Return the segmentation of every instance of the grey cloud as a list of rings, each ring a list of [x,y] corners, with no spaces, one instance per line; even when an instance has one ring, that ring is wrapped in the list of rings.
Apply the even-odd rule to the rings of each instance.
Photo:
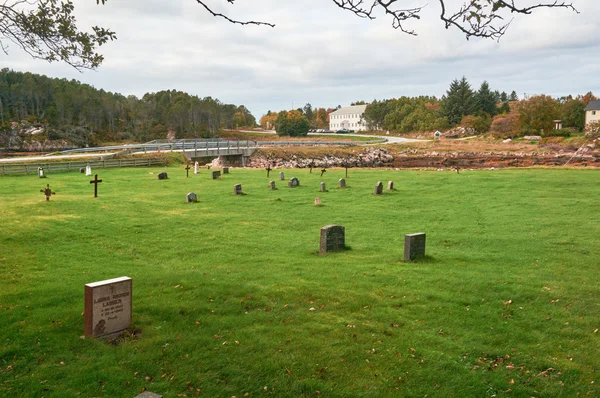
[[[600,3],[596,0],[575,0],[581,14],[557,10],[540,12],[515,18],[506,36],[498,43],[482,40],[465,40],[463,35],[454,29],[446,30],[439,18],[439,9],[434,2],[424,10],[423,18],[411,24],[420,36],[412,37],[393,30],[390,19],[381,14],[376,21],[364,20],[338,8],[329,0],[304,0],[300,2],[283,2],[279,0],[248,0],[236,2],[233,6],[221,0],[213,0],[214,8],[240,20],[254,19],[277,23],[276,28],[233,25],[210,16],[193,0],[111,0],[104,6],[96,6],[93,0],[75,0],[78,19],[82,26],[101,25],[115,30],[119,39],[100,48],[107,61],[98,71],[80,74],[67,66],[32,60],[12,47],[9,57],[0,54],[2,66],[60,77],[73,78],[106,90],[138,95],[165,89],[179,89],[201,97],[211,96],[227,103],[245,104],[258,118],[268,110],[286,109],[309,102],[315,106],[328,107],[347,104],[352,101],[390,98],[405,95],[443,95],[452,79],[465,75],[474,87],[488,79],[493,89],[556,95],[593,91],[600,92],[600,85],[594,79],[599,61],[595,38],[600,36],[597,17],[600,13]]]

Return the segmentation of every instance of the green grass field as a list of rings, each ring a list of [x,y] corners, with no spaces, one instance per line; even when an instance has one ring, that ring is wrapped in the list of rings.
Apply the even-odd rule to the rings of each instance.
[[[99,186],[99,198],[94,199],[90,178],[78,173],[54,174],[43,180],[33,176],[0,177],[0,397],[133,397],[145,388],[165,396],[248,397],[363,397],[551,397],[598,396],[600,392],[600,266],[600,171],[541,169],[463,172],[351,170],[345,190],[335,188],[344,170],[328,170],[323,178],[304,170],[285,170],[286,178],[299,177],[302,186],[293,189],[277,179],[278,191],[269,191],[265,171],[236,169],[213,182],[207,170],[187,178],[181,166],[167,169],[170,180],[157,181],[158,168],[93,170],[105,181]],[[84,284],[121,276],[133,277],[133,326],[137,333],[115,344],[83,337]],[[345,225],[348,251],[318,256],[319,228],[333,223]],[[427,259],[410,263],[402,262],[404,233],[427,232]],[[373,186],[378,181],[394,180],[396,190],[374,197]],[[47,183],[58,193],[48,203],[39,191]],[[185,194],[193,190],[200,202],[186,205]],[[235,183],[242,183],[245,196],[233,196]],[[325,181],[330,192],[318,193],[319,181]],[[324,206],[314,207],[313,198],[320,197]]]

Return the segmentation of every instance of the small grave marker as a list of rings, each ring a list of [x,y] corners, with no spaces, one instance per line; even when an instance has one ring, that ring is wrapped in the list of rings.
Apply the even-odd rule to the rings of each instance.
[[[316,206],[320,206],[322,205],[321,202],[320,198],[318,197],[317,196],[314,200],[314,205]]]
[[[235,195],[239,195],[243,194],[242,190],[242,186],[241,184],[237,184],[235,185],[234,186],[234,193]]]
[[[83,173],[81,174],[85,173],[85,167],[84,169],[83,167],[79,169],[80,173]]]
[[[301,184],[300,183],[298,179],[299,178],[294,177],[288,182],[288,187],[297,187]]]
[[[267,178],[269,178],[270,174],[271,169],[272,171],[270,164],[269,164],[265,170],[267,171]]]
[[[55,195],[55,192],[52,192],[50,188],[48,183],[46,189],[42,190],[39,191],[43,193],[44,193],[46,197],[46,201],[49,201],[51,195]]]
[[[45,170],[41,167],[38,167],[38,177],[41,178],[45,178],[44,171]]]
[[[212,174],[212,179],[215,180],[221,177],[221,171],[213,171]]]
[[[279,176],[281,181],[283,181],[285,179],[284,172],[280,172]]]
[[[321,176],[320,174],[321,178],[323,175],[327,170],[324,168],[322,168],[321,171]]]
[[[325,254],[332,251],[339,251],[345,249],[345,227],[338,225],[328,225],[320,228],[320,254]]]
[[[90,181],[90,184],[94,184],[94,196],[95,198],[98,197],[98,183],[102,183],[102,180],[98,180],[98,175],[96,174],[94,180]]]
[[[197,202],[197,196],[195,193],[191,192],[189,192],[186,196],[186,203],[193,203]]]
[[[277,189],[275,183],[275,181],[270,181],[269,185],[269,189],[271,190],[275,190]]]
[[[229,174],[229,167],[223,167],[222,170],[222,174]]]
[[[340,178],[342,179],[339,179],[339,188],[345,188],[346,186],[346,182],[344,178]]]
[[[168,179],[168,174],[166,172],[162,172],[158,174],[158,178],[159,180],[163,180]]]
[[[326,183],[325,182],[321,182],[320,185],[320,192],[327,192],[326,185]]]
[[[189,177],[189,171],[191,168],[189,164],[187,164],[185,168],[186,172],[186,177]]]
[[[91,176],[92,174],[92,170],[90,165],[86,165],[86,176]]]
[[[388,190],[394,190],[394,183],[393,181],[389,181],[388,184]]]
[[[404,257],[404,261],[410,261],[421,258],[425,257],[426,238],[426,234],[424,233],[405,234]]]
[[[89,337],[108,337],[124,330],[131,326],[132,313],[132,279],[128,277],[121,277],[112,279],[91,283],[85,285],[85,304],[84,315],[85,335]]]
[[[197,161],[194,164],[194,174],[198,174],[199,172],[199,165]]]
[[[383,192],[383,185],[381,181],[380,181],[375,185],[374,190],[374,195],[381,195]]]
[[[149,391],[145,391],[135,397],[136,398],[163,398],[163,396]]]

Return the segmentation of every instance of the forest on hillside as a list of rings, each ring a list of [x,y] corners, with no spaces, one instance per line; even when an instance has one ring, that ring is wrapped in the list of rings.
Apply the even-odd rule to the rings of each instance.
[[[126,140],[141,141],[167,138],[168,134],[177,138],[209,138],[217,135],[221,128],[255,127],[256,119],[244,105],[226,104],[210,97],[199,98],[177,90],[169,90],[146,94],[141,98],[103,91],[75,80],[60,79],[5,69],[0,70],[0,147],[17,148],[29,140],[62,140],[73,146],[93,145],[101,142]]]

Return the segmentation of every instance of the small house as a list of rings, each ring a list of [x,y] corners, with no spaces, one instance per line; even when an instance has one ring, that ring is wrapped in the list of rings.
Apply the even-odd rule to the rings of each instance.
[[[591,100],[585,110],[586,111],[585,118],[585,123],[586,125],[592,123],[599,123],[600,121],[600,100]]]

